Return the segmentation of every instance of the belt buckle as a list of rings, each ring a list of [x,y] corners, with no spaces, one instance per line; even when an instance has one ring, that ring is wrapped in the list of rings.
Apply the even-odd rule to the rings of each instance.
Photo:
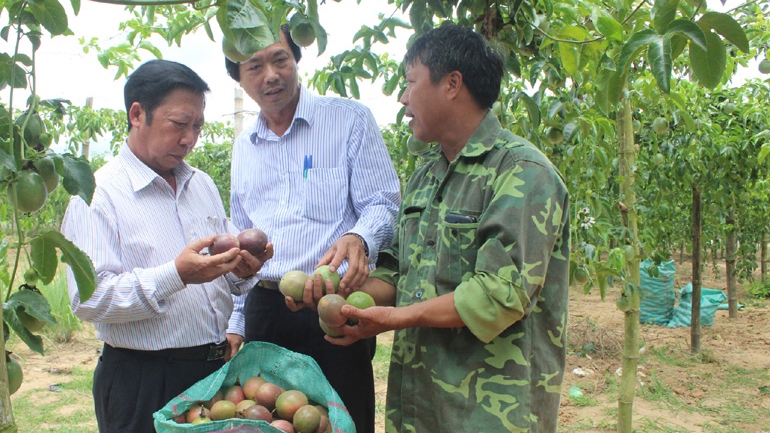
[[[227,341],[218,344],[210,346],[208,356],[206,361],[214,361],[219,360],[224,358],[226,349],[228,344]]]

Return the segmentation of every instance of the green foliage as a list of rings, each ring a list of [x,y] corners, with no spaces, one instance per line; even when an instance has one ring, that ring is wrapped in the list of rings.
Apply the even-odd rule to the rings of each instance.
[[[763,299],[770,298],[770,281],[767,280],[763,281],[755,281],[749,284],[746,288],[746,293],[756,298]]]
[[[199,145],[187,156],[186,161],[191,165],[205,172],[211,177],[218,189],[226,211],[229,215],[230,189],[230,163],[232,151],[232,144],[228,142],[224,144],[209,144]]]

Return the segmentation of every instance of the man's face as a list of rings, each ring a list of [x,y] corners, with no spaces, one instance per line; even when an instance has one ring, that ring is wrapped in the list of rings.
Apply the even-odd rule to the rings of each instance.
[[[408,122],[416,139],[427,143],[437,141],[442,123],[441,115],[443,99],[440,94],[440,84],[431,83],[430,70],[417,58],[413,64],[406,67],[407,88],[404,92],[400,101],[405,107],[405,116],[413,118]]]
[[[205,96],[186,89],[178,89],[170,92],[162,103],[156,107],[152,115],[151,123],[147,124],[147,113],[141,105],[135,102],[131,107],[129,114],[134,134],[132,150],[138,158],[157,173],[163,175],[170,174],[172,169],[182,162],[195,146],[204,122]]]
[[[240,64],[240,83],[245,92],[258,104],[263,112],[270,113],[279,113],[288,109],[294,110],[299,99],[300,91],[298,77],[298,66],[283,33],[281,33],[280,41],[258,52],[249,60]]]

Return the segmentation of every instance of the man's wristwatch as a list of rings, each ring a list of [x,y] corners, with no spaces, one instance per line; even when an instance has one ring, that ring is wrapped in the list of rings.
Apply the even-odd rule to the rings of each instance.
[[[362,243],[365,253],[366,256],[369,257],[369,249],[367,243],[363,237],[355,233],[351,232],[344,234],[347,235],[351,235],[357,237]]]

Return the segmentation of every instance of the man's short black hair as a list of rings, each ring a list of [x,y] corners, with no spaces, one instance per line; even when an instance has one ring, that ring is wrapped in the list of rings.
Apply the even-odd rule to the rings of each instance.
[[[290,29],[288,24],[283,24],[280,28],[287,41],[296,62],[298,63],[302,56],[301,49],[293,40],[290,34]],[[237,82],[240,82],[240,75],[239,64],[225,57],[225,65],[228,75]]]
[[[413,65],[417,59],[429,69],[431,81],[436,84],[447,74],[455,70],[461,72],[463,81],[478,104],[484,108],[491,108],[499,95],[501,82],[504,71],[502,57],[491,48],[483,37],[469,28],[447,21],[439,27],[431,30],[417,38],[407,52],[404,59],[405,65]]]
[[[151,60],[141,65],[129,76],[124,88],[124,100],[127,116],[133,103],[138,102],[146,112],[146,122],[151,125],[154,109],[162,103],[169,93],[177,89],[185,89],[202,95],[210,91],[208,84],[196,73],[188,67],[180,63],[166,60]],[[132,129],[129,117],[128,124],[128,130]]]

